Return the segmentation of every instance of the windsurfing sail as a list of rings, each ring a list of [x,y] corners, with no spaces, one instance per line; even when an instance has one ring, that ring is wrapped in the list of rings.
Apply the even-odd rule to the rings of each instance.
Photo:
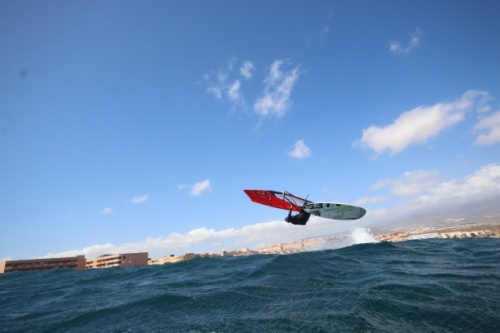
[[[308,203],[312,202],[296,196],[288,192],[284,191],[282,192],[270,190],[243,190],[249,197],[252,201],[261,204],[276,208],[287,210],[300,211],[301,207]]]

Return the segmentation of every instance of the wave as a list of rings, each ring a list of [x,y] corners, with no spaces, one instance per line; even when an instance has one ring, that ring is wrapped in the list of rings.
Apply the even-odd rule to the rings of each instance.
[[[117,332],[140,331],[212,332],[297,331],[304,332],[355,331],[389,332],[411,331],[470,332],[500,331],[500,314],[494,310],[500,308],[500,239],[431,239],[392,243],[384,242],[355,244],[337,249],[279,255],[256,255],[244,257],[199,258],[170,265],[101,269],[82,271],[63,270],[2,274],[0,278],[0,319],[3,332],[79,332],[96,331]]]

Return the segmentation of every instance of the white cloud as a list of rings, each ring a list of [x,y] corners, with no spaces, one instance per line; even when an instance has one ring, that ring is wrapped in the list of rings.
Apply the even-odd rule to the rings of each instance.
[[[387,150],[393,155],[401,152],[409,146],[413,144],[421,144],[426,143],[428,139],[438,135],[441,131],[458,123],[464,119],[466,113],[476,106],[479,108],[484,108],[484,101],[489,98],[489,93],[475,90],[469,90],[463,94],[460,98],[452,102],[443,102],[430,106],[420,106],[403,113],[392,123],[383,127],[371,126],[363,130],[362,138],[354,143],[354,146],[365,146],[371,148],[378,154],[382,153]]]
[[[141,196],[136,196],[131,199],[130,202],[130,203],[135,204],[143,203],[147,201],[149,199],[149,195],[147,194],[145,194]]]
[[[321,42],[324,38],[331,30],[331,23],[333,16],[333,10],[331,7],[327,15],[327,22],[319,32],[314,32],[312,36],[308,39],[308,42],[312,41],[310,40],[314,40],[317,42]]]
[[[309,157],[311,155],[311,151],[309,147],[305,145],[304,140],[302,139],[295,142],[294,147],[290,152],[289,150],[289,156],[294,158],[301,159]]]
[[[402,176],[395,179],[386,179],[378,182],[371,188],[376,189],[380,189],[386,187],[390,189],[391,194],[399,196],[413,196],[419,194],[436,185],[439,181],[439,172],[435,170],[417,170],[413,171],[405,172]]]
[[[220,251],[225,248],[227,250],[240,250],[244,248],[259,249],[271,245],[334,233],[348,230],[357,225],[351,221],[334,221],[315,217],[310,217],[307,227],[291,225],[283,221],[273,221],[244,226],[240,228],[232,228],[221,230],[217,230],[209,228],[201,228],[190,231],[184,234],[172,233],[166,236],[150,237],[141,242],[116,245],[111,243],[94,245],[83,248],[57,253],[48,253],[45,257],[59,257],[84,255],[88,258],[94,258],[106,253],[149,252],[150,257],[158,257],[168,254],[183,254],[189,252],[203,253]]]
[[[325,35],[330,32],[330,26],[325,26],[321,31],[318,37],[318,40],[322,40]]]
[[[282,67],[286,62],[282,60],[275,60],[270,68],[268,75],[264,81],[264,91],[261,97],[254,103],[254,112],[262,118],[271,117],[279,118],[285,115],[291,104],[291,94],[295,85],[301,74],[299,70],[301,66],[297,66],[290,70],[285,72],[282,71]]]
[[[500,202],[500,165],[495,164],[491,164],[483,167],[473,173],[461,179],[444,182],[428,188],[426,192],[413,200],[403,202],[394,209],[384,209],[379,212],[372,212],[373,216],[382,219],[400,219],[404,216],[413,216],[421,214],[434,215],[448,215],[447,218],[452,217],[459,212],[466,212],[480,206],[486,216],[491,210],[498,209],[498,202]]]
[[[254,67],[253,63],[249,61],[245,61],[241,67],[240,68],[240,72],[243,77],[248,80],[252,78],[253,77],[253,73]]]
[[[221,100],[223,95],[223,87],[219,86],[215,84],[210,84],[207,88],[207,93],[213,95],[217,100]]]
[[[387,200],[387,197],[383,196],[374,196],[372,197],[364,197],[359,199],[354,202],[354,205],[361,206],[363,206],[367,204],[373,204],[385,201]]]
[[[331,30],[330,25],[326,25],[318,32],[314,32],[308,40],[308,44],[311,41],[322,42],[325,37],[330,31]]]
[[[150,257],[158,257],[168,254],[182,254],[195,251],[199,253],[221,251],[224,247],[228,250],[238,250],[244,248],[257,249],[270,245],[314,237],[322,236],[344,231],[363,224],[375,219],[388,218],[400,218],[412,214],[425,213],[448,214],[446,219],[463,217],[453,215],[459,207],[483,207],[481,203],[489,201],[497,206],[500,199],[500,165],[490,164],[461,179],[449,181],[431,186],[426,194],[406,202],[394,209],[383,208],[376,210],[369,210],[367,214],[362,220],[352,221],[333,221],[312,216],[306,227],[294,226],[283,221],[274,221],[221,230],[206,228],[195,229],[184,234],[172,233],[166,236],[150,237],[141,242],[119,244],[98,244],[79,249],[56,253],[49,253],[45,257],[57,257],[74,256],[83,254],[88,258],[93,258],[106,253],[149,252]],[[384,198],[373,199],[375,203]]]
[[[409,54],[412,50],[416,48],[420,41],[420,36],[421,38],[422,33],[421,29],[417,28],[413,33],[410,33],[410,39],[407,45],[406,46],[402,46],[400,42],[396,41],[390,41],[389,44],[389,49],[393,54],[400,55],[405,55]]]
[[[216,100],[222,101],[226,100],[230,102],[233,106],[242,105],[244,99],[242,89],[242,83],[240,79],[242,76],[245,80],[249,80],[253,77],[254,66],[252,62],[248,61],[244,62],[239,69],[240,76],[234,74],[235,69],[234,68],[237,61],[235,58],[231,58],[225,67],[223,67],[216,71],[203,75],[202,81],[206,86],[206,91],[209,95],[213,95]]]
[[[240,89],[241,87],[241,83],[239,80],[235,80],[229,87],[227,92],[229,101],[233,102],[234,103],[238,103],[240,100],[241,102],[242,97]]]
[[[478,122],[474,129],[476,131],[486,131],[486,133],[481,134],[475,139],[475,143],[479,145],[485,145],[494,144],[500,141],[500,110],[491,115],[483,118]]]
[[[113,209],[109,207],[107,207],[103,209],[102,212],[103,215],[110,215],[114,213]]]
[[[290,62],[286,60],[275,60],[270,66],[266,77],[263,81],[262,95],[253,102],[253,112],[259,116],[261,121],[265,118],[270,117],[280,118],[286,114],[292,104],[291,93],[301,74],[300,66],[283,69],[287,66],[290,66]],[[204,75],[200,82],[206,86],[206,91],[209,95],[213,95],[217,101],[228,101],[232,108],[237,108],[248,109],[245,99],[244,88],[253,78],[255,70],[254,64],[250,61],[244,61],[237,71],[235,68],[236,58],[231,58],[226,67],[221,68],[217,71],[210,72]]]
[[[211,184],[209,179],[205,180],[200,182],[198,182],[191,186],[190,195],[195,196],[197,196],[201,194],[202,192],[211,190]]]
[[[500,195],[500,165],[491,164],[481,168],[474,173],[459,180],[454,180],[442,183],[437,186],[430,189],[428,194],[419,197],[418,202],[428,204],[439,204],[450,203],[454,204],[467,203],[471,204],[488,198]]]

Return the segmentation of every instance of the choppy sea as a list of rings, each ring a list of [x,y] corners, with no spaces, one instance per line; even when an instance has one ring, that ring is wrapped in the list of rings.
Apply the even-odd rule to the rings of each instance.
[[[500,239],[432,239],[390,243],[386,242],[354,245],[338,249],[279,255],[259,255],[240,257],[199,258],[170,265],[76,271],[64,269],[40,272],[13,272],[0,275],[0,332],[500,332]]]

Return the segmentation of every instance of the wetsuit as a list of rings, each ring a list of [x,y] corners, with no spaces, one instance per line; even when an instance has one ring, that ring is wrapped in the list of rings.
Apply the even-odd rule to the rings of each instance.
[[[293,210],[290,210],[288,216],[284,219],[289,223],[291,223],[295,225],[306,225],[307,222],[310,216],[310,214],[305,211],[301,208],[300,212],[297,214],[293,216],[291,215],[292,211]]]

